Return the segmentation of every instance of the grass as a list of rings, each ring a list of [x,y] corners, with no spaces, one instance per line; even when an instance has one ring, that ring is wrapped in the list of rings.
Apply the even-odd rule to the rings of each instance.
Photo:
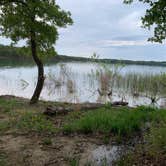
[[[118,109],[110,109],[106,110],[104,109],[100,109],[94,112],[95,111],[89,111],[85,113],[84,113],[82,117],[65,125],[63,129],[66,133],[70,133],[75,132],[87,134],[88,133],[102,133],[107,134],[112,133],[119,136],[129,136],[133,134],[133,132],[140,131],[144,124],[148,121],[150,122],[155,121],[159,121],[165,117],[166,117],[166,112],[163,110],[157,111],[157,110],[153,108],[143,107],[139,107],[135,109],[120,108]]]
[[[119,160],[116,164],[118,166],[124,166],[129,165],[127,166],[138,165],[146,165],[148,164],[144,162],[147,161],[149,162],[149,165],[166,165],[166,110],[159,110],[159,109],[156,111],[152,111],[150,115],[151,115],[151,126],[149,130],[145,134],[144,132],[144,137],[145,143],[138,145],[136,145],[135,150],[130,152],[125,156]],[[143,109],[145,110],[147,111],[147,109]],[[143,107],[141,108],[142,110],[143,108]]]
[[[55,133],[56,131],[56,129],[52,122],[50,120],[46,119],[46,117],[40,113],[26,112],[25,112],[16,120],[14,120],[14,124],[16,128],[22,130],[35,132],[40,133]]]
[[[1,112],[8,113],[9,113],[16,108],[18,108],[22,106],[24,104],[22,102],[15,99],[11,99],[9,100],[1,98],[0,101],[0,106]]]
[[[78,111],[70,112],[65,118],[61,117],[63,121],[64,125],[62,128],[63,131],[67,133],[72,133],[74,132],[84,134],[91,133],[99,133],[104,134],[103,141],[104,144],[109,144],[110,140],[110,135],[121,140],[125,140],[129,137],[135,135],[136,132],[141,132],[146,123],[150,124],[150,128],[146,131],[146,135],[144,137],[146,144],[139,145],[134,152],[130,153],[120,160],[117,165],[122,166],[129,165],[133,165],[137,162],[144,161],[145,158],[142,158],[142,156],[149,158],[153,162],[160,161],[166,161],[166,110],[159,109],[148,107],[129,108],[125,107],[120,107],[114,108],[109,105],[104,106],[106,107],[96,110]],[[3,133],[9,129],[11,130],[16,129],[20,131],[25,131],[28,133],[33,132],[39,134],[43,134],[42,144],[51,146],[52,142],[51,135],[47,135],[57,132],[57,130],[54,123],[44,115],[40,111],[41,108],[45,108],[48,103],[41,103],[42,107],[40,104],[32,107],[25,102],[14,99],[7,100],[0,98],[0,113],[2,113],[2,118],[0,122],[0,133]],[[7,165],[7,159],[5,154],[0,152],[0,165],[4,166]],[[79,165],[78,159],[73,157],[68,160],[70,166],[75,166]],[[145,151],[141,150],[145,148]]]
[[[9,129],[17,129],[22,131],[31,132],[35,132],[41,134],[52,134],[56,132],[57,130],[54,125],[50,120],[46,119],[46,117],[40,113],[35,113],[30,111],[30,112],[15,113],[12,117],[9,117],[9,120],[6,120],[0,121],[0,133],[2,133],[8,130]]]
[[[79,160],[76,158],[73,158],[69,159],[69,166],[79,166]]]
[[[5,114],[8,119],[9,120],[4,120],[0,121],[0,131],[1,133],[9,129],[16,129],[28,132],[44,133],[48,133],[48,134],[57,132],[56,131],[56,129],[53,123],[43,115],[39,109],[41,108],[39,107],[44,105],[42,104],[33,106],[29,105],[29,103],[19,99],[15,98],[10,99],[0,98],[0,113]]]
[[[144,138],[146,141],[146,143],[145,144],[137,145],[135,148],[135,150],[130,152],[119,160],[120,161],[117,161],[115,165],[120,166],[124,166],[129,165],[127,166],[140,165],[147,165],[146,161],[148,161],[148,165],[166,165],[166,124],[157,127],[153,127],[151,128],[149,133],[144,136]]]
[[[0,166],[8,166],[9,164],[7,160],[7,158],[6,154],[0,151]]]
[[[156,127],[152,127],[150,130],[150,134],[149,132],[146,136],[146,140],[149,142],[149,146],[148,147],[151,155],[155,156],[159,154],[165,154],[166,156],[166,123],[162,124],[161,125]]]
[[[9,129],[10,127],[10,123],[7,121],[0,121],[0,133],[2,133]]]
[[[52,141],[51,138],[44,138],[42,142],[43,145],[52,145]]]

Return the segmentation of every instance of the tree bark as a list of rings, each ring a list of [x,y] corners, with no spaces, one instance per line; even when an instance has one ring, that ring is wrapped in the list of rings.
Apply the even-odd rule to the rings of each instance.
[[[31,45],[31,50],[33,59],[35,62],[37,66],[38,70],[38,79],[36,87],[32,97],[30,101],[30,104],[34,104],[38,102],[42,89],[43,89],[44,81],[45,77],[44,79],[44,67],[42,62],[37,55],[37,50],[36,39],[35,32],[31,31],[31,41],[30,39]]]

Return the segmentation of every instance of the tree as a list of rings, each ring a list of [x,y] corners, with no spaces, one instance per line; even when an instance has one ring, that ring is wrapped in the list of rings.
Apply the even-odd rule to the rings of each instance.
[[[149,5],[149,9],[146,10],[146,13],[144,17],[142,17],[142,19],[143,27],[146,28],[151,29],[149,28],[154,27],[154,36],[148,39],[149,41],[162,43],[166,37],[166,0],[138,0]],[[124,4],[125,3],[129,4],[133,2],[135,0],[124,0]]]
[[[44,81],[44,69],[42,61],[40,56],[48,55],[46,56],[55,54],[55,50],[53,46],[58,38],[58,34],[57,27],[65,27],[72,24],[71,13],[63,10],[57,5],[55,0],[1,0],[0,5],[0,19],[1,35],[11,38],[14,43],[16,43],[22,39],[27,41],[26,50],[30,50],[33,58],[37,66],[38,70],[38,79],[36,87],[33,95],[30,101],[31,105],[37,102],[40,96],[43,87]]]

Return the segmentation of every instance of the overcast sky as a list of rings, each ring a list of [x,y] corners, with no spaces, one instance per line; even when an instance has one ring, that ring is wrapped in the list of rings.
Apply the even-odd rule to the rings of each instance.
[[[68,10],[72,13],[72,17],[75,24],[65,29],[60,29],[59,32],[60,34],[59,39],[57,42],[56,49],[59,54],[62,54],[74,56],[80,56],[89,57],[95,52],[99,54],[101,58],[131,59],[134,60],[166,60],[166,44],[154,44],[147,42],[147,38],[151,36],[153,33],[145,29],[141,28],[141,23],[140,19],[144,14],[147,6],[138,2],[131,5],[124,5],[122,0],[61,0],[57,0],[57,2],[63,9]],[[7,39],[1,38],[1,43],[6,43],[10,42]]]

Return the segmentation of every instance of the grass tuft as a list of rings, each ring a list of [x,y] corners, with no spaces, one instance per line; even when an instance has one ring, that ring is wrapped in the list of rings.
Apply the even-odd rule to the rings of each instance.
[[[15,108],[21,107],[22,103],[15,99],[9,99],[11,100],[2,99],[1,97],[0,102],[0,107],[1,111],[5,113],[9,113]]]
[[[0,124],[0,133],[4,132],[10,128],[10,123],[7,121],[1,121]]]
[[[30,131],[34,131],[40,133],[55,133],[56,131],[56,129],[51,121],[46,119],[47,118],[43,115],[38,113],[39,114],[35,113],[37,114],[30,112],[25,112],[17,121],[15,125],[18,129],[20,129]]]
[[[145,136],[147,137],[146,138],[149,143],[149,151],[150,151],[152,155],[156,156],[158,154],[156,153],[161,154],[166,154],[166,123],[164,123],[157,127],[152,127],[149,134]]]
[[[7,159],[7,155],[4,153],[0,151],[0,166],[8,166],[9,164]]]
[[[118,136],[129,136],[134,132],[139,131],[145,123],[146,121],[159,120],[161,119],[161,114],[164,112],[162,111],[159,112],[154,109],[152,109],[144,107],[138,107],[140,108],[133,109],[131,110],[126,108],[122,108],[105,110],[105,108],[97,110],[98,111],[89,111],[84,114],[81,118],[71,122],[65,125],[64,126],[63,130],[67,133],[76,132],[84,133],[84,134],[97,132],[107,134],[112,133]],[[165,115],[165,110],[164,113]]]

